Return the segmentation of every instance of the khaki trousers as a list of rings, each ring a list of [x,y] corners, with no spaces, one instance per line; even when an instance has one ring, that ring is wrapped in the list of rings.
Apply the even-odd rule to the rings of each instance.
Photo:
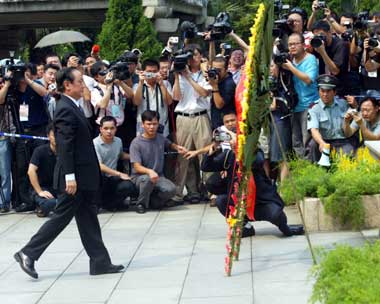
[[[188,117],[180,115],[177,116],[176,121],[177,132],[176,133],[177,144],[182,146],[189,150],[195,150],[203,148],[211,143],[212,139],[212,136],[210,120],[208,115],[204,113],[204,115],[192,117]],[[182,197],[185,183],[189,194],[196,194],[200,192],[198,188],[200,179],[200,163],[202,159],[202,155],[198,155],[198,159],[195,159],[196,163],[192,160],[187,160],[180,155],[177,160],[176,176],[177,196]]]

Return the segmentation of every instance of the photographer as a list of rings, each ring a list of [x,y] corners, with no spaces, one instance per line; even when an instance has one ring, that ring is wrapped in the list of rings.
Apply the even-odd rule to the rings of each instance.
[[[124,110],[123,97],[130,98],[134,97],[132,89],[123,82],[113,77],[113,72],[108,71],[105,64],[99,61],[91,66],[91,73],[93,77],[99,84],[91,91],[91,102],[94,108],[97,125],[100,125],[100,120],[105,116],[111,116],[115,118],[117,122],[117,126],[120,126],[124,121]]]
[[[207,82],[201,70],[201,51],[199,46],[192,45],[183,51],[186,52],[190,51],[192,55],[183,69],[174,71],[175,79],[173,90],[173,99],[179,101],[176,107],[175,111],[177,115],[176,122],[177,130],[176,135],[178,144],[188,149],[199,149],[205,146],[211,142],[211,129],[208,111],[210,109],[209,92],[211,88]],[[192,168],[189,171],[189,161],[183,158],[179,158],[177,167],[176,184],[178,188],[176,200],[182,200],[184,187],[186,182],[188,193],[188,198],[191,202],[195,203],[200,201],[200,189],[197,183],[200,179],[199,170]],[[176,66],[175,60],[173,65]]]
[[[344,123],[343,127],[344,133],[347,137],[351,136],[360,129],[364,141],[365,140],[380,140],[380,120],[379,105],[375,98],[369,97],[365,97],[360,105],[360,113],[353,109],[349,109],[346,113],[344,119]]]
[[[338,34],[342,34],[345,30],[345,27],[342,26],[342,23],[338,23],[334,18],[330,9],[326,6],[326,2],[325,1],[321,1],[315,0],[312,4],[312,14],[311,14],[307,24],[307,28],[311,30],[316,20],[317,16],[318,13],[322,10],[324,15],[324,19],[332,28],[334,32]]]
[[[0,213],[5,213],[9,212],[11,201],[11,166],[12,154],[11,143],[10,138],[4,136],[0,136],[0,189],[3,195],[0,195]],[[11,73],[7,72],[9,73],[5,75],[6,80],[2,77],[0,79],[0,132],[15,133],[16,129],[13,123],[13,119],[11,110],[10,105],[6,103],[6,97],[11,84],[9,77]]]
[[[159,63],[153,59],[148,59],[143,62],[142,69],[144,69],[138,73],[140,78],[139,83],[134,85],[133,90],[134,91],[133,102],[137,107],[137,120],[136,131],[137,135],[142,134],[143,130],[141,118],[141,114],[146,110],[158,111],[160,118],[158,132],[162,134],[166,137],[169,135],[168,110],[168,106],[172,104],[172,97],[167,88],[159,71]]]
[[[15,91],[12,96],[17,104],[18,112],[17,110],[18,121],[15,122],[16,126],[19,125],[18,133],[34,136],[46,136],[46,127],[51,119],[48,108],[48,104],[50,99],[48,88],[49,84],[55,82],[55,75],[58,68],[51,64],[45,66],[44,78],[38,80],[34,80],[35,70],[34,66],[30,65],[22,67],[15,67],[16,71],[12,73]],[[35,148],[45,143],[43,140],[29,139],[17,139],[15,147],[16,165],[15,175],[16,183],[16,196],[17,204],[16,211],[21,212],[35,210],[35,205],[32,200],[30,194],[30,183],[27,177],[27,172],[31,156]],[[20,73],[26,69],[24,77],[20,77]]]
[[[307,117],[308,109],[319,97],[316,83],[316,79],[318,75],[318,64],[315,56],[306,52],[304,44],[304,38],[302,34],[298,33],[294,33],[289,36],[288,43],[289,53],[293,59],[292,63],[288,58],[282,65],[283,68],[292,72],[294,88],[298,97],[298,102],[293,111],[292,120],[292,136],[293,148],[297,155],[302,158],[305,154],[305,146],[309,136],[307,129]]]
[[[311,41],[311,44],[314,50],[314,53],[319,60],[319,74],[331,74],[338,78],[342,85],[342,87],[337,94],[344,97],[347,83],[348,74],[349,52],[348,48],[341,39],[332,35],[329,24],[325,21],[317,21],[312,27],[312,31],[315,36]]]
[[[364,41],[364,50],[363,57],[364,65],[365,69],[362,69],[363,87],[363,93],[366,95],[371,95],[379,99],[380,97],[380,42],[378,38],[371,37],[373,38],[366,38]]]
[[[254,217],[256,221],[268,221],[277,226],[285,236],[299,235],[304,234],[304,230],[302,226],[288,226],[286,214],[283,212],[284,203],[270,180],[267,176],[263,168],[264,160],[263,152],[258,149],[255,161],[252,167],[252,171],[256,186],[256,195]],[[201,168],[205,172],[225,172],[217,178],[213,174],[214,181],[207,181],[208,189],[211,193],[217,194],[216,204],[219,210],[222,215],[228,217],[230,211],[228,206],[233,205],[233,199],[229,196],[231,192],[231,188],[236,178],[236,170],[234,170],[235,156],[233,150],[221,149],[221,142],[215,142],[210,147],[209,151],[204,155]],[[242,237],[254,236],[255,231],[252,225],[248,223],[247,217],[243,226]]]
[[[223,114],[228,112],[235,111],[235,93],[236,85],[233,79],[231,74],[227,70],[228,62],[226,58],[220,57],[216,57],[212,63],[212,68],[208,70],[207,74],[208,76],[208,82],[212,88],[211,109],[211,122],[213,130],[222,125],[223,125]]]
[[[270,107],[272,120],[270,126],[269,148],[270,156],[270,162],[272,163],[278,164],[280,180],[281,182],[289,175],[289,170],[286,161],[283,156],[283,152],[287,158],[292,150],[292,138],[291,113],[289,107],[291,100],[284,90],[286,90],[279,79],[279,66],[272,62],[270,68],[270,76],[269,80],[270,86],[270,94],[272,98],[272,103]]]

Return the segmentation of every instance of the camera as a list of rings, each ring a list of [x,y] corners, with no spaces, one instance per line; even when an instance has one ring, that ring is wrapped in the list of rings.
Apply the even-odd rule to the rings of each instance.
[[[188,64],[189,59],[191,58],[193,54],[191,51],[187,51],[186,53],[182,50],[181,50],[177,52],[175,58],[174,56],[173,65],[173,70],[176,72],[180,72],[184,70]]]
[[[106,73],[111,72],[112,72],[113,77],[111,79],[107,78],[105,79],[105,83],[107,84],[111,83],[116,79],[120,80],[122,81],[130,78],[131,76],[129,70],[129,64],[128,62],[124,62],[118,61],[118,62],[111,64],[109,68],[102,73],[108,74]]]
[[[219,73],[217,69],[213,68],[212,68],[207,71],[207,75],[208,79],[217,79],[217,78],[219,75]]]
[[[228,13],[226,12],[221,12],[215,17],[215,21],[210,27],[210,34],[211,40],[223,40],[226,36],[227,34],[231,33],[232,29],[232,27],[230,21],[230,17]]]
[[[370,39],[369,37],[368,44],[369,49],[371,49],[375,48],[379,46],[379,39],[378,41],[377,37],[371,37]]]
[[[57,89],[56,84],[55,83],[51,83],[48,87],[49,92],[50,91],[53,91]]]
[[[228,142],[232,139],[230,134],[225,131],[225,127],[223,125],[222,127],[218,127],[218,128],[214,130],[213,135],[213,136],[212,140],[215,142],[220,143],[224,142]]]
[[[310,44],[313,48],[317,48],[321,46],[324,42],[326,45],[326,36],[322,35],[317,35],[315,36],[311,39]]]
[[[280,66],[285,63],[286,63],[287,60],[290,59],[289,54],[287,53],[283,52],[279,54],[275,54],[273,57],[273,60],[275,64]]]
[[[180,27],[180,29],[183,34],[184,38],[192,39],[195,38],[196,35],[200,35],[203,36],[203,33],[198,33],[198,31],[197,27],[193,22],[187,21],[183,21]]]
[[[291,28],[294,24],[294,21],[292,20],[288,22],[288,20],[286,19],[281,19],[279,20],[275,20],[274,23],[274,28],[272,31],[272,35],[275,37],[281,38],[286,35],[288,35],[289,36],[292,32]]]
[[[353,108],[349,108],[347,111],[347,113],[353,115],[357,115],[358,113],[358,111],[357,110]]]
[[[324,1],[318,1],[318,9],[323,9],[327,8],[326,2]]]
[[[144,72],[145,79],[149,79],[156,78],[158,73],[148,72]]]
[[[345,32],[341,34],[341,39],[344,41],[351,42],[354,36],[354,32],[352,30],[349,30],[345,31]]]
[[[280,15],[283,11],[291,9],[289,5],[284,5],[282,1],[283,0],[275,0],[274,3],[274,14],[276,15]]]
[[[20,63],[22,62],[15,64],[11,64],[6,67],[6,70],[12,72],[12,76],[8,77],[5,76],[4,79],[6,81],[10,80],[12,85],[17,86],[20,80],[24,79],[24,75],[27,69],[27,65],[24,63]]]
[[[359,12],[357,16],[357,20],[354,22],[353,27],[354,30],[362,31],[367,29],[369,17],[369,11],[361,11],[363,12]]]

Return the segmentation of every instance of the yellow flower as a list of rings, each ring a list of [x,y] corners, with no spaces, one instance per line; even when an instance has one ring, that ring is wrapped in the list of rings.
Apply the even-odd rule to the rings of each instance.
[[[231,228],[235,226],[237,222],[237,219],[235,219],[230,216],[229,216],[227,220],[227,222]]]

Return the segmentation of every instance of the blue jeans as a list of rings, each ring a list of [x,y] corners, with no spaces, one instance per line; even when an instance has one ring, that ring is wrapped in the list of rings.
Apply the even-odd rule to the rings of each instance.
[[[10,205],[11,195],[11,161],[12,157],[10,141],[7,139],[4,140],[0,140],[0,170],[1,184],[1,188],[3,192],[5,200],[3,203],[3,199],[1,194],[0,196],[0,206],[3,207],[5,203],[5,205],[9,206]]]

